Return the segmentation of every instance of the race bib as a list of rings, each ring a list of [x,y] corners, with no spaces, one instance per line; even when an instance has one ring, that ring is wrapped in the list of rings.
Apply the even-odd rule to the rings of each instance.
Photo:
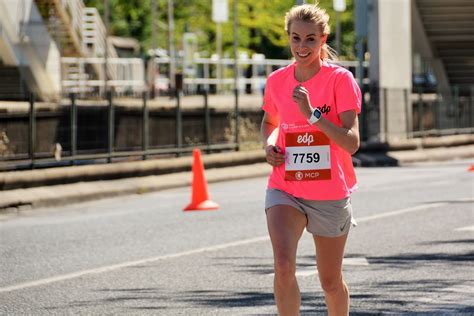
[[[323,132],[290,132],[285,135],[286,146],[285,169],[285,180],[294,181],[302,181],[327,180],[331,179],[330,143],[329,139]]]

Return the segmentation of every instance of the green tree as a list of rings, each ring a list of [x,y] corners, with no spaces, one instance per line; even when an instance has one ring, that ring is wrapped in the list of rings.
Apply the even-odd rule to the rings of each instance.
[[[263,1],[247,0],[239,0],[238,5],[239,31],[238,29],[239,50],[251,53],[263,53],[269,58],[286,58],[290,57],[287,40],[287,36],[284,30],[284,14],[295,4],[294,0]],[[209,56],[216,51],[216,25],[211,21],[212,11],[212,1],[174,0],[175,44],[178,50],[182,48],[182,35],[185,31],[195,33],[198,38],[198,49],[202,56]],[[145,52],[151,47],[151,0],[109,0],[110,6],[110,35],[133,37],[140,41]],[[341,45],[343,58],[348,59],[354,59],[354,47],[355,39],[353,23],[353,0],[346,0],[347,10],[340,15],[342,34],[342,41]],[[156,0],[158,5],[158,15],[159,25],[157,35],[158,47],[167,48],[167,0]],[[222,24],[222,42],[224,54],[232,56],[233,44],[233,0],[229,0],[229,22]],[[331,32],[328,43],[335,48],[335,30],[336,24],[335,13],[332,9],[332,0],[319,0],[320,6],[326,9],[330,16]],[[84,0],[87,6],[96,6],[103,15],[103,6],[104,0]]]

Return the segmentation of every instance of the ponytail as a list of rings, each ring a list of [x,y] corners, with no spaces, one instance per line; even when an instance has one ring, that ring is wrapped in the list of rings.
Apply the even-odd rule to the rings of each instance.
[[[327,60],[336,62],[338,59],[337,52],[331,47],[327,44],[326,43],[322,46],[321,50],[321,54],[320,55],[322,60]]]

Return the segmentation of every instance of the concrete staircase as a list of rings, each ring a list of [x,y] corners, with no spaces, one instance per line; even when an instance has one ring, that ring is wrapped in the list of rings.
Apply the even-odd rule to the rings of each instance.
[[[58,0],[34,0],[42,17],[47,27],[50,34],[55,34],[54,38],[60,49],[62,56],[71,57],[78,57],[82,56],[82,49],[78,33],[74,28],[70,15],[67,11],[65,6]]]
[[[450,86],[459,86],[460,91],[468,95],[470,89],[469,85],[474,85],[474,0],[415,0],[424,28],[426,34],[433,50],[433,55],[441,60]]]

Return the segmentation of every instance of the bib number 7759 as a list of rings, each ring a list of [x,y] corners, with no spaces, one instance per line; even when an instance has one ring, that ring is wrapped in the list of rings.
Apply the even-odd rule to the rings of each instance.
[[[287,133],[285,137],[286,145],[285,179],[292,181],[302,181],[325,180],[331,179],[330,141],[326,135],[321,132],[296,132],[292,133]]]
[[[314,153],[294,153],[292,154],[294,162],[294,164],[300,163],[304,163],[305,162],[310,164],[314,162],[315,163],[319,162],[320,158],[320,154],[316,152],[312,152]]]

